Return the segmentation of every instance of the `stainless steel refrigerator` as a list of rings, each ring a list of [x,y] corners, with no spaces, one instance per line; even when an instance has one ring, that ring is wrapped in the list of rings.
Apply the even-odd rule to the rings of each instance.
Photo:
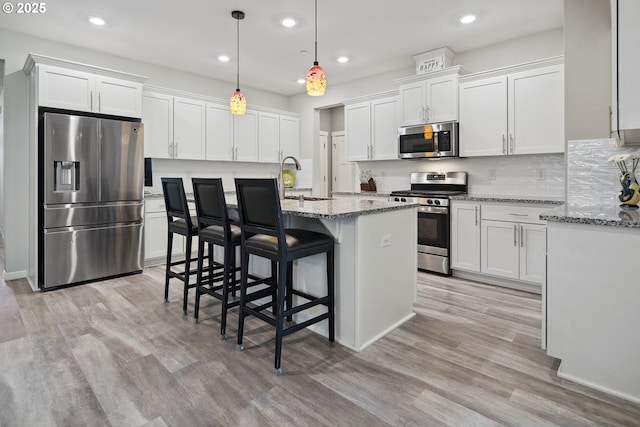
[[[47,112],[40,114],[39,127],[40,176],[39,180],[40,222],[39,243],[39,287],[45,289],[142,271],[144,254],[143,239],[143,182],[144,178],[143,127],[141,123]]]

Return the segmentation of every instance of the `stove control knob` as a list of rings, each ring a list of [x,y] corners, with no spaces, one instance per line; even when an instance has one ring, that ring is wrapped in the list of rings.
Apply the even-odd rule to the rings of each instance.
[[[398,202],[400,200],[397,196],[396,198],[395,196],[394,201]]]
[[[405,199],[404,197],[400,199],[400,201],[405,202],[406,202],[406,197]]]
[[[439,205],[440,205],[441,201],[440,203],[440,200],[436,200],[435,199],[434,204]]]
[[[427,199],[427,204],[432,204],[432,200],[431,199]]]

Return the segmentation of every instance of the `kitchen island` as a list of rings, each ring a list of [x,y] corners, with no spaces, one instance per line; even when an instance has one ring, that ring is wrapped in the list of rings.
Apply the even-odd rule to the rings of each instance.
[[[562,360],[557,375],[640,404],[640,341],[637,330],[640,321],[640,209],[623,209],[613,204],[609,206],[586,207],[582,206],[562,206],[540,216],[547,221],[548,248],[547,309],[547,353]]]
[[[332,235],[336,240],[335,265],[335,286],[336,342],[359,352],[414,316],[413,305],[416,296],[417,266],[416,246],[417,238],[417,205],[383,200],[364,200],[353,197],[327,200],[313,200],[305,199],[303,203],[288,199],[282,201],[282,210],[286,217],[287,227],[307,229]],[[326,295],[325,255],[320,254],[298,260],[294,268],[294,281],[296,287],[312,294]],[[260,258],[253,260],[250,267],[254,273],[266,276],[270,274],[270,264]],[[321,322],[309,328],[327,337],[327,322]],[[230,207],[237,206],[236,196],[228,194],[225,199]],[[303,321],[307,318],[301,316],[295,321]]]

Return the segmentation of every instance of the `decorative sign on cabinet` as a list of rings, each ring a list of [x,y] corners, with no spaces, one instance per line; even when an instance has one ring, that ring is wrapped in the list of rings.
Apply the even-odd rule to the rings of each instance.
[[[563,57],[557,57],[548,60],[461,77],[459,87],[460,153],[461,157],[524,154],[555,153],[564,153],[564,72]]]
[[[397,130],[399,126],[398,117],[398,96],[393,96],[345,105],[345,135],[347,151],[347,159],[351,161],[376,160],[385,160],[398,159],[397,136]]]

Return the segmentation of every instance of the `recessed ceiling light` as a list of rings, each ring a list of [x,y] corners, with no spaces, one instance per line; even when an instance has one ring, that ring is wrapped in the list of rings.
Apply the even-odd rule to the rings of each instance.
[[[464,24],[468,24],[473,22],[476,20],[476,16],[474,15],[468,14],[470,15],[466,15],[461,18],[460,17],[460,22]]]
[[[349,58],[345,56],[340,56],[342,57],[338,57],[337,60],[340,63],[345,63],[349,61]]]
[[[286,18],[282,19],[281,24],[285,27],[290,28],[296,26],[297,23],[295,19],[287,17],[289,18]]]
[[[306,82],[306,80],[302,78],[301,78],[297,80],[297,83],[300,84],[305,84]]]
[[[220,55],[219,57],[218,55],[218,60],[222,62],[227,62],[231,59],[227,56],[225,55]]]
[[[102,18],[95,16],[91,16],[90,18],[89,16],[89,21],[93,24],[98,26],[102,26],[106,24],[106,20]]]

